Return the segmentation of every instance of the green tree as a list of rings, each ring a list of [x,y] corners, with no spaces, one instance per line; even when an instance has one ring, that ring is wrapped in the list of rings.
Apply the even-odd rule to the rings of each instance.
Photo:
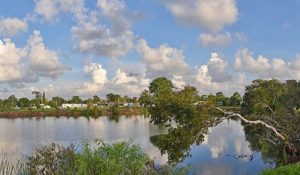
[[[22,99],[21,97],[18,101],[18,106],[22,108],[22,109],[30,107],[30,100],[28,98],[24,97]]]
[[[85,103],[87,104],[87,108],[90,109],[92,109],[94,105],[93,99],[89,98],[90,99],[87,99]]]
[[[146,107],[150,107],[152,104],[152,98],[150,94],[149,90],[144,90],[140,95],[139,99],[140,105]]]
[[[118,104],[121,98],[122,97],[118,94],[117,94],[110,93],[106,95],[106,99],[109,103],[110,102]]]
[[[60,106],[62,106],[63,102],[64,104],[66,100],[61,97],[57,96],[53,97],[52,98],[49,102],[50,106],[54,108],[56,108]]]
[[[78,96],[73,96],[69,101],[69,103],[80,104],[82,103],[82,99]]]
[[[8,108],[12,108],[16,107],[18,99],[14,96],[16,95],[13,95],[9,96],[7,100],[9,100],[6,102],[8,102],[7,106],[8,104]]]
[[[230,106],[239,106],[240,105],[242,101],[242,97],[241,97],[240,93],[236,92],[230,97],[229,102]]]
[[[149,88],[150,93],[155,94],[166,93],[164,92],[168,93],[172,92],[173,87],[174,87],[171,81],[164,77],[160,77],[155,79],[150,83]]]
[[[102,100],[98,97],[100,96],[94,95],[93,98],[93,103],[95,104],[99,104],[101,101]]]
[[[223,120],[232,117],[236,117],[240,119],[245,126],[246,136],[250,143],[252,149],[262,151],[263,156],[267,159],[271,154],[271,158],[277,157],[276,162],[286,163],[290,161],[299,160],[300,146],[299,142],[300,138],[300,86],[298,82],[292,81],[281,82],[277,80],[254,80],[252,84],[246,87],[246,91],[243,100],[242,109],[243,115],[230,111],[226,111],[218,107],[218,102],[227,98],[221,92],[214,95],[209,95],[206,102],[202,103],[197,103],[202,99],[198,95],[196,88],[188,86],[181,90],[174,90],[167,79],[159,80],[151,83],[149,87],[149,97],[146,90],[140,96],[148,96],[150,103],[150,108],[149,112],[153,123],[167,126],[169,132],[153,140],[154,144],[158,146],[163,153],[168,153],[170,160],[175,161],[181,160],[182,156],[187,156],[191,144],[200,143],[203,139],[203,134],[205,134],[210,126],[214,126]],[[239,99],[239,94],[235,93],[233,98]],[[274,152],[274,145],[276,149]]]
[[[45,92],[43,92],[42,95],[42,102],[43,104],[47,104],[47,101]]]
[[[42,94],[38,91],[32,91],[32,94],[35,95],[35,100],[31,101],[34,103],[31,105],[37,106],[35,107],[40,108],[40,105],[42,101]]]
[[[243,99],[242,109],[242,113],[247,115],[252,114],[265,115],[269,115],[275,111],[277,106],[278,106],[278,101],[279,97],[283,94],[286,89],[286,85],[282,83],[277,80],[254,80],[251,85],[247,86],[245,92]]]

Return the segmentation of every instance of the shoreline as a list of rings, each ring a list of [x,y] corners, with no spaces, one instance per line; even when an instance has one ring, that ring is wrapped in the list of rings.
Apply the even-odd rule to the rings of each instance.
[[[145,115],[147,112],[145,108],[141,107],[118,107],[114,108],[106,107],[101,107],[97,108],[90,108],[92,109],[83,108],[55,109],[57,108],[45,109],[24,109],[16,110],[12,109],[11,111],[0,111],[0,118],[5,118],[9,119],[18,118],[23,118],[44,117],[78,117],[82,116],[89,117],[113,116],[122,115]],[[232,107],[220,107],[223,109],[229,111],[240,112],[240,108],[235,106],[230,106]]]
[[[89,117],[99,117],[104,115],[108,116],[121,115],[140,115],[144,114],[144,109],[140,107],[121,107],[114,109],[114,110],[110,108],[103,108],[81,109],[44,109],[23,110],[1,111],[0,114],[0,118],[6,118],[10,119],[17,118],[23,118],[42,117],[59,117],[63,116],[68,117],[78,117],[82,116]]]

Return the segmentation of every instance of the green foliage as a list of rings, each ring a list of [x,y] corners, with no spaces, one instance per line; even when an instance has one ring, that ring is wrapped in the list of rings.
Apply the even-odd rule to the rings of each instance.
[[[93,99],[93,103],[96,104],[100,103],[101,101],[101,99],[96,95],[94,95],[92,101]]]
[[[139,100],[141,106],[147,107],[151,106],[152,100],[150,93],[148,90],[144,90],[140,95]]]
[[[121,100],[121,96],[118,94],[116,94],[110,93],[106,95],[106,98],[108,102],[117,103],[118,105],[120,98]]]
[[[172,91],[173,85],[171,81],[164,77],[160,77],[155,79],[150,83],[149,88],[150,93],[155,94],[159,94]]]
[[[214,95],[203,96],[199,97],[196,88],[188,86],[178,90],[173,88],[171,81],[164,78],[157,78],[150,83],[149,90],[145,90],[141,95],[140,101],[148,105],[151,121],[155,124],[168,126],[168,133],[160,136],[154,136],[151,140],[155,145],[159,147],[162,153],[168,153],[170,162],[177,162],[189,155],[189,150],[191,145],[201,143],[203,136],[207,131],[208,127],[217,125],[222,119],[223,115],[213,110],[213,106],[239,105],[242,100],[240,94],[236,92],[229,98],[224,96],[223,92],[219,92]],[[284,139],[280,139],[269,129],[261,125],[249,126],[245,124],[246,137],[250,143],[250,147],[254,150],[260,151],[266,161],[272,160],[279,164],[285,164],[296,160],[300,153],[300,119],[300,84],[296,81],[291,81],[281,82],[277,80],[254,80],[252,84],[246,87],[246,91],[243,98],[242,111],[245,117],[251,120],[259,119],[272,126],[282,135]],[[286,143],[290,143],[296,147],[291,146]]]
[[[35,99],[31,100],[32,104],[31,102],[31,106],[37,106],[35,107],[40,108],[40,104],[43,103],[42,94],[40,92],[36,91],[32,91],[32,94],[35,95]]]
[[[149,160],[148,156],[144,153],[142,151],[138,146],[130,144],[126,142],[122,142],[111,145],[106,144],[102,142],[98,142],[94,150],[89,144],[85,144],[81,155],[77,158],[76,162],[76,166],[78,170],[76,170],[76,174],[83,175],[87,174],[94,175],[102,174],[104,175],[109,174],[113,175],[126,174],[131,174],[135,175],[142,174],[145,168],[145,165]]]
[[[74,145],[64,147],[56,144],[52,144],[46,147],[37,150],[24,162],[11,163],[3,159],[0,163],[0,174],[11,175],[34,175],[38,174],[61,175],[133,175],[184,175],[188,173],[189,167],[176,168],[175,166],[163,165],[157,165],[142,150],[138,145],[134,145],[129,142],[120,142],[110,145],[105,143],[98,139],[94,144],[89,144],[85,142],[82,143],[82,149],[79,151],[75,149]]]
[[[144,91],[140,96],[147,100],[141,100],[147,102],[151,119],[154,124],[163,125],[168,126],[168,133],[166,134],[151,137],[151,142],[155,145],[159,147],[162,153],[167,153],[168,157],[169,163],[175,163],[182,160],[189,155],[190,147],[193,143],[199,144],[203,141],[204,135],[207,131],[207,129],[210,125],[206,109],[201,107],[200,103],[201,97],[198,96],[198,92],[196,88],[191,86],[187,86],[180,90],[174,89],[170,80],[163,78],[159,78],[152,81],[149,87],[149,91]]]
[[[22,109],[30,107],[30,100],[27,98],[21,98],[20,100],[19,98],[17,105],[18,103],[18,106],[22,108]]]
[[[252,119],[259,119],[275,127],[277,131],[283,135],[287,141],[295,146],[294,150],[286,146],[286,144],[277,138],[274,134],[264,127],[253,127],[245,129],[247,138],[251,138],[250,146],[254,148],[260,150],[265,158],[266,159],[272,158],[278,165],[292,162],[299,157],[300,147],[299,148],[300,130],[300,115],[298,112],[300,105],[300,87],[298,82],[291,80],[283,82],[276,80],[255,80],[252,84],[246,87],[246,91],[243,100],[242,109],[242,113]],[[259,136],[251,139],[252,135]],[[263,138],[263,142],[261,138]]]
[[[273,111],[277,110],[278,105],[279,105],[278,101],[281,95],[285,92],[286,88],[285,84],[280,82],[277,80],[254,80],[251,85],[247,86],[245,92],[243,99],[242,109],[242,113],[246,115],[254,114],[261,115],[270,115]]]
[[[72,174],[73,169],[75,166],[75,162],[77,158],[77,156],[75,152],[74,146],[72,145],[66,148],[62,146],[54,144],[51,145],[51,146],[36,150],[36,151],[33,155],[29,157],[27,162],[26,163],[26,168],[29,174],[64,174],[64,173],[68,174]]]
[[[112,116],[118,116],[119,114],[119,107],[116,105],[114,105],[110,107],[111,113],[112,111]]]
[[[61,97],[57,96],[53,97],[52,98],[49,102],[48,102],[50,106],[56,108],[60,107],[63,103],[65,103],[66,100]]]
[[[276,168],[277,169],[265,170],[260,174],[263,175],[300,175],[300,163],[295,163],[297,164],[288,165]]]
[[[82,99],[78,96],[73,96],[69,101],[69,103],[80,104],[82,103]]]
[[[241,103],[242,99],[241,95],[237,92],[236,92],[230,97],[229,101],[229,105],[232,106],[239,106]]]

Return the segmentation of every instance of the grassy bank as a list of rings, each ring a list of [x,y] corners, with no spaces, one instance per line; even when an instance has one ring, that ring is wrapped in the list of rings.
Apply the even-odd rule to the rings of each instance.
[[[17,118],[36,117],[57,117],[61,116],[74,117],[84,116],[89,117],[98,117],[102,116],[123,115],[140,115],[144,114],[144,109],[140,107],[94,107],[89,109],[85,108],[61,109],[54,108],[46,109],[16,109],[8,110],[10,109],[0,111],[0,117],[3,118]]]
[[[299,163],[288,165],[280,167],[279,167],[275,169],[266,170],[261,173],[261,175],[300,175],[300,161]]]

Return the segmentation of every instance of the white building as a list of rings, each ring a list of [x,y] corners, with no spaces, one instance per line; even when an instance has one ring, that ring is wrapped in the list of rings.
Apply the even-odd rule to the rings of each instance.
[[[51,106],[43,104],[40,104],[41,108],[46,109],[50,109],[51,107]]]
[[[87,108],[87,104],[70,104],[66,103],[68,104],[62,104],[62,108]]]

